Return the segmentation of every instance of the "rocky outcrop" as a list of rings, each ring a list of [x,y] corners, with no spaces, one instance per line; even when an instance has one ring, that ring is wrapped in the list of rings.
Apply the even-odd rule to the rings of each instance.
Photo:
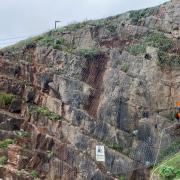
[[[2,178],[9,179],[37,178],[50,180],[61,179],[95,179],[99,180],[123,178],[130,179],[149,179],[149,169],[155,162],[161,135],[161,130],[173,124],[170,120],[176,101],[180,95],[179,76],[180,63],[179,30],[179,3],[173,1],[154,8],[128,12],[124,14],[97,21],[90,21],[79,24],[74,24],[57,31],[51,31],[41,37],[34,38],[31,42],[10,48],[3,49],[0,55],[0,91],[15,94],[11,102],[6,104],[0,112],[0,141],[8,138],[15,139],[14,143],[8,146],[7,164],[0,168]],[[166,148],[173,137],[179,138],[179,128],[172,126],[165,134],[162,147]],[[105,145],[105,162],[97,162],[95,156],[96,145]]]

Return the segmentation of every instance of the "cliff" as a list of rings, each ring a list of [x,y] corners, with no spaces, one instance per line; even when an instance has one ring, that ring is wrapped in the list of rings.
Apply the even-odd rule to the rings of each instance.
[[[179,138],[180,127],[173,121],[173,114],[176,101],[180,99],[180,12],[180,5],[178,1],[172,1],[156,7],[135,11],[95,21],[88,21],[67,26],[21,42],[13,46],[1,50],[0,55],[0,138],[2,146],[0,154],[4,161],[0,162],[0,178],[7,179],[31,179],[35,178],[52,180],[67,179],[92,180],[117,179],[149,179],[149,170],[155,163],[158,149],[166,149]],[[95,158],[95,151],[96,145],[105,145],[105,162],[97,162]],[[163,140],[161,136],[162,130],[170,127],[163,135]],[[161,140],[163,145],[158,146]],[[180,149],[178,144],[176,151]]]

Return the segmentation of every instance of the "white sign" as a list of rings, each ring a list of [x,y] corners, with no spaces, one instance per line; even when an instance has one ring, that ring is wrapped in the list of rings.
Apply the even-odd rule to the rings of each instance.
[[[105,161],[105,153],[104,146],[98,145],[96,147],[96,161],[103,162]]]

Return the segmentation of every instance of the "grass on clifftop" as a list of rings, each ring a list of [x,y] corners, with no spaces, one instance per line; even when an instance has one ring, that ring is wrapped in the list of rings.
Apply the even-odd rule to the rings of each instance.
[[[159,8],[155,7],[152,7],[154,8],[148,8],[140,10],[138,10],[130,11],[130,13],[129,17],[130,17],[133,23],[137,24],[140,19],[148,17],[152,15],[153,15],[153,13]]]
[[[173,40],[168,37],[163,33],[162,32],[160,33],[153,33],[143,38],[145,39],[140,40],[140,42],[136,44],[130,45],[127,50],[130,54],[137,56],[137,55],[141,55],[146,53],[146,47],[149,46],[153,47],[158,48],[158,65],[162,67],[164,66],[171,67],[175,67],[178,65],[180,65],[180,55],[178,54],[170,54],[169,52],[173,47],[174,45]]]
[[[152,46],[158,48],[162,51],[166,51],[172,48],[173,46],[173,41],[169,38],[167,36],[166,37],[164,33],[152,33],[154,34],[150,34],[147,38],[146,36],[145,41],[146,46]]]

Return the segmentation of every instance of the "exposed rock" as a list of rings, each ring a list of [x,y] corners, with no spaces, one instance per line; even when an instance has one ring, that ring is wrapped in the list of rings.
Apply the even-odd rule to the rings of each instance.
[[[33,102],[33,101],[35,97],[35,92],[33,87],[29,86],[27,87],[25,87],[24,97],[26,102],[28,103],[29,102]]]
[[[167,148],[173,140],[179,138],[179,126],[174,126],[165,131],[161,140],[161,130],[173,125],[175,104],[180,95],[179,34],[180,10],[179,1],[174,0],[153,8],[128,12],[124,14],[97,21],[90,21],[65,27],[60,31],[50,31],[43,36],[30,43],[11,48],[3,49],[0,53],[0,90],[17,95],[18,99],[13,99],[8,111],[5,106],[0,112],[0,140],[11,138],[15,140],[15,144],[8,146],[8,153],[0,152],[3,155],[8,155],[8,162],[0,170],[0,178],[9,179],[32,179],[31,175],[42,179],[93,180],[114,180],[123,176],[127,179],[142,180],[149,179],[149,167],[154,164],[160,143],[161,142],[160,150]],[[97,162],[95,151],[97,145],[105,145],[105,162]],[[18,168],[27,170],[18,176],[16,171]],[[48,38],[47,44],[44,38]]]

